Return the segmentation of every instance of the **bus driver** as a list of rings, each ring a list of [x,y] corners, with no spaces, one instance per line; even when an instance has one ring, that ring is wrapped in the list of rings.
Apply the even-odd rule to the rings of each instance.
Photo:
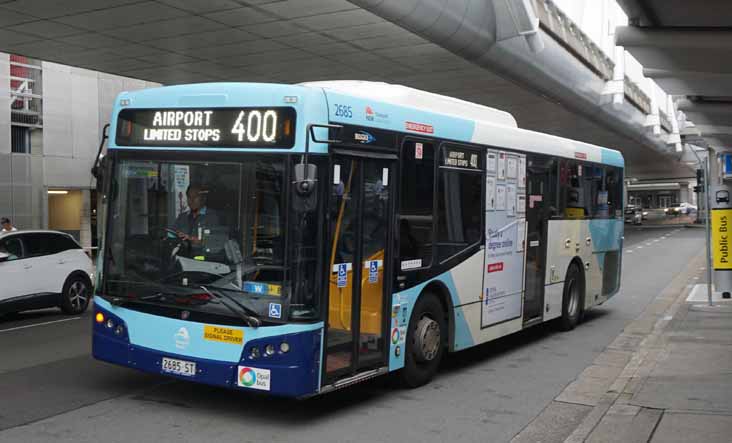
[[[208,191],[199,185],[191,184],[186,190],[187,201],[189,209],[178,216],[173,227],[179,239],[190,241],[193,256],[198,255],[202,250],[202,242],[204,234],[211,229],[219,226],[219,219],[215,212],[208,209],[206,205]]]

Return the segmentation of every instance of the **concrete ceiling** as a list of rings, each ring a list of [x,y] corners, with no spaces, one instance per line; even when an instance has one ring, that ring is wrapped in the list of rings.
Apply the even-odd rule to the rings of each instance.
[[[679,96],[678,107],[694,125],[709,145],[720,147],[732,146],[732,65],[729,61],[732,54],[732,2],[725,0],[688,1],[683,0],[618,0],[629,17],[630,27],[617,29],[617,44],[625,47],[644,67],[644,75],[653,79],[669,94]]]
[[[593,120],[591,115],[570,110],[566,104],[508,80],[345,0],[70,0],[55,2],[44,0],[0,0],[0,51],[167,84],[212,81],[298,82],[331,79],[360,79],[396,83],[464,99],[508,111],[514,115],[520,127],[554,134],[621,150],[624,154],[630,175],[665,178],[690,176],[691,172],[685,165]]]

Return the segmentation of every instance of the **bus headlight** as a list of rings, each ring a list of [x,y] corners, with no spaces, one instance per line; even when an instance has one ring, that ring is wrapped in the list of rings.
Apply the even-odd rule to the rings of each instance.
[[[282,342],[280,345],[280,350],[282,353],[286,353],[289,352],[290,348],[290,345],[286,342]]]
[[[267,344],[265,347],[265,352],[266,356],[271,356],[275,353],[275,349],[274,345],[270,344]]]
[[[255,346],[256,347],[251,348],[249,358],[251,359],[255,359],[260,357],[260,352],[259,348]]]
[[[114,322],[110,317],[106,322],[106,327],[110,329],[111,329],[115,326]]]
[[[117,325],[117,326],[114,331],[116,335],[121,336],[124,334],[124,327],[121,325]]]

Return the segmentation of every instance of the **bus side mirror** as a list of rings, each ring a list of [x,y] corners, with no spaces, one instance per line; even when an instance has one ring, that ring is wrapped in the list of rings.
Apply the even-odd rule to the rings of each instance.
[[[294,183],[297,193],[302,196],[309,196],[316,187],[317,179],[317,167],[315,164],[303,163],[299,163],[294,166]]]
[[[107,156],[102,156],[96,165],[92,167],[92,174],[96,180],[96,184],[97,192],[101,193],[104,188],[105,172],[108,166],[109,161]]]

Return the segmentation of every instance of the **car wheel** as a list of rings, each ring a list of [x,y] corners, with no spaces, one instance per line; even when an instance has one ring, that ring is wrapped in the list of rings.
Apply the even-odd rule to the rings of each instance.
[[[447,336],[445,313],[441,303],[435,294],[426,292],[418,300],[411,315],[407,331],[405,355],[405,365],[400,374],[403,385],[412,388],[421,386],[429,382],[436,373],[446,348]]]
[[[582,304],[583,298],[582,294],[583,290],[583,284],[581,272],[579,268],[576,264],[571,264],[568,270],[564,285],[562,308],[562,315],[559,324],[561,331],[567,331],[572,330],[577,324],[581,316]]]
[[[74,315],[82,313],[87,309],[91,295],[91,287],[88,281],[79,275],[75,275],[68,278],[64,286],[62,296],[61,309],[65,314]]]

